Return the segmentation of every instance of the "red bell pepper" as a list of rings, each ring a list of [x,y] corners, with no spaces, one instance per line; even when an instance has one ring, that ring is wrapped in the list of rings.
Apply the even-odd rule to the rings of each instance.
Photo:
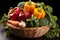
[[[18,7],[15,7],[9,11],[10,17],[10,19],[15,21],[18,20],[17,17],[21,11],[22,10]]]

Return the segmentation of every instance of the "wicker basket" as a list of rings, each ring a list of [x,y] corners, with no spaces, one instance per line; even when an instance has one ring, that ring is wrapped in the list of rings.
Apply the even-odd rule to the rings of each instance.
[[[11,33],[17,36],[27,38],[34,38],[43,36],[43,35],[49,31],[50,27],[49,26],[45,26],[32,28],[20,28],[12,25],[8,23],[7,24]]]

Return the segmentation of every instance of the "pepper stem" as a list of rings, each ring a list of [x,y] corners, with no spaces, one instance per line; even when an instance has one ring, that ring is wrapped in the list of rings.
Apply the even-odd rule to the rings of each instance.
[[[43,11],[41,9],[37,11],[41,13]]]
[[[12,12],[16,12],[15,11],[11,6],[8,13]]]
[[[31,2],[31,0],[28,1]]]
[[[31,0],[29,0],[29,5],[32,5]]]

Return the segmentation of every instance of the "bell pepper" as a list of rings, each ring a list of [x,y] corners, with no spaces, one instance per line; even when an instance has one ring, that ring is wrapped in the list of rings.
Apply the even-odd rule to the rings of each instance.
[[[10,9],[9,14],[10,15],[10,19],[15,21],[18,20],[18,17],[17,17],[21,11],[22,10],[18,7],[13,7],[15,8]]]
[[[19,13],[19,18],[18,16],[20,22],[22,19],[24,21],[29,18],[30,18],[32,14],[30,12],[26,12],[22,11]]]
[[[31,1],[27,1],[29,2],[25,2],[24,7],[24,11],[33,12],[33,11],[35,8],[35,3]]]
[[[43,8],[35,8],[33,12],[33,15],[37,17],[38,19],[42,18],[43,19],[44,18],[46,14]]]

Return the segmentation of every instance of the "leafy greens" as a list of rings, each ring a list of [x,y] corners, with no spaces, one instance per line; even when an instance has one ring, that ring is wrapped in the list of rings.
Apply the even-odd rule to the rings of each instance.
[[[42,8],[44,8],[45,12],[46,12],[47,16],[46,18],[48,17],[48,20],[49,20],[49,24],[48,24],[51,28],[48,33],[47,32],[45,36],[49,37],[49,38],[59,37],[59,33],[60,33],[59,25],[56,22],[57,21],[57,17],[52,15],[53,10],[52,10],[52,7],[49,6],[49,5],[43,5],[44,3],[42,5],[40,5]],[[38,3],[41,4],[41,3]],[[42,23],[43,24],[44,22]],[[43,20],[42,20],[43,21]]]

